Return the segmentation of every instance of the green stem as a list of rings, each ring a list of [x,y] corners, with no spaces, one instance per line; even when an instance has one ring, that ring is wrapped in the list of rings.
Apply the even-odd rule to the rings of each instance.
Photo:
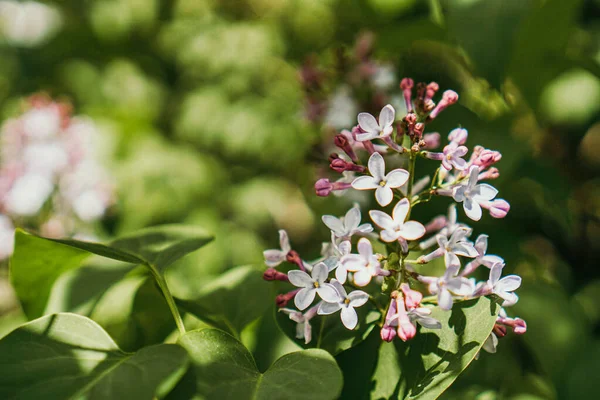
[[[159,271],[151,264],[146,264],[152,274],[162,293],[167,303],[172,314],[178,329],[181,335],[184,335],[186,332],[184,324],[181,316],[175,302],[173,297],[169,289],[166,281]]]

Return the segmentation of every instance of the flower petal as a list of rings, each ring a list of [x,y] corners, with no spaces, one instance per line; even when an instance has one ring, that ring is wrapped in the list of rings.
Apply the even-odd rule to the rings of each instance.
[[[379,132],[379,125],[376,120],[375,117],[368,113],[363,112],[358,114],[357,120],[359,125],[361,129],[367,132]]]
[[[454,187],[452,196],[455,201],[459,203],[464,201],[466,198],[465,194],[466,188],[466,186],[462,185],[463,186]]]
[[[348,271],[357,271],[365,268],[367,263],[366,259],[360,255],[354,254],[350,254],[343,257],[341,261],[343,268]],[[338,271],[339,269],[341,267],[338,267]],[[341,282],[342,280],[338,278]]]
[[[406,221],[402,226],[400,230],[400,236],[407,240],[415,240],[420,238],[424,235],[426,231],[424,226],[420,223],[416,221]]]
[[[359,254],[362,256],[364,260],[366,260],[373,255],[373,250],[372,245],[369,240],[365,238],[361,238],[358,242],[357,247]]]
[[[375,151],[370,157],[368,161],[368,168],[369,172],[373,177],[376,180],[377,184],[384,179],[385,175],[385,163],[382,155]]]
[[[375,189],[380,187],[379,185],[379,181],[374,178],[371,176],[360,176],[353,180],[351,184],[354,189],[361,190],[370,190]]]
[[[511,292],[519,288],[521,285],[522,280],[520,276],[516,275],[508,275],[498,281],[496,285],[495,284],[495,289],[499,291]]]
[[[279,265],[285,260],[285,256],[283,252],[279,250],[273,249],[269,249],[271,250],[266,250],[262,253],[265,259],[265,264],[270,267],[275,267]]]
[[[295,295],[294,299],[294,303],[299,310],[303,310],[307,308],[313,301],[315,297],[316,292],[316,288],[303,288]]]
[[[446,282],[446,287],[452,292],[457,295],[462,296],[467,296],[473,293],[474,288],[473,284],[469,279],[460,277],[458,278],[451,279]]]
[[[453,300],[452,296],[449,291],[444,288],[443,288],[439,291],[438,296],[438,303],[440,308],[444,310],[449,310],[451,309],[453,304]]]
[[[321,262],[320,262],[313,267],[311,275],[312,275],[313,280],[321,284],[328,278],[328,268],[325,263]]]
[[[338,302],[342,300],[339,295],[337,291],[335,289],[331,284],[324,283],[318,288],[316,288],[316,291],[321,298],[322,299],[327,302],[334,303]]]
[[[341,283],[335,279],[331,279],[330,283],[334,288],[337,292],[339,296],[342,300],[348,297],[346,291]]]
[[[502,271],[503,266],[500,264],[495,264],[495,265],[491,267],[489,277],[489,283],[493,286],[495,286],[499,281]]]
[[[515,293],[502,292],[498,293],[497,293],[500,297],[504,299],[504,301],[501,305],[503,306],[501,307],[508,307],[512,306],[518,302],[519,298]]]
[[[478,185],[477,184],[477,188],[479,193],[474,198],[474,199],[479,200],[485,200],[489,201],[495,198],[498,193],[498,190],[492,186],[488,184],[483,183]]]
[[[340,303],[335,303],[321,302],[318,309],[317,313],[320,315],[327,315],[332,314],[340,310],[342,307]]]
[[[352,307],[359,307],[363,305],[368,301],[369,297],[369,296],[366,292],[359,290],[354,290],[356,291],[352,291],[348,296],[348,299],[350,299],[350,301],[349,305]]]
[[[353,307],[343,307],[341,311],[341,319],[343,324],[347,329],[351,330],[355,328],[357,326],[358,322],[358,317],[356,312]]]
[[[283,229],[279,231],[280,247],[282,251],[283,252],[287,254],[291,249],[287,232]]]
[[[408,180],[410,175],[409,172],[403,169],[394,169],[388,173],[385,177],[385,181],[387,182],[387,186],[393,188],[397,188],[405,184]]]
[[[345,264],[340,264],[336,270],[335,275],[337,280],[342,284],[346,282],[347,278],[348,271]]]
[[[407,198],[403,198],[395,205],[392,213],[393,219],[396,222],[401,224],[402,222],[403,224],[406,219],[406,215],[407,216],[410,209],[410,203],[408,199]]]
[[[401,232],[393,230],[389,230],[385,229],[380,232],[380,236],[382,241],[389,243],[393,242],[397,240],[401,237]]]
[[[382,206],[386,206],[390,204],[393,199],[393,193],[391,188],[386,185],[387,186],[380,187],[382,186],[377,187],[375,194],[376,199],[378,203]]]
[[[450,252],[445,252],[444,256],[445,264],[446,268],[456,267],[460,267],[460,261],[458,257],[454,253]]]
[[[374,139],[378,137],[378,135],[374,130],[373,132],[361,133],[356,134],[356,140],[360,142]]]
[[[480,205],[476,202],[469,198],[465,198],[464,202],[463,203],[463,207],[466,214],[469,218],[475,221],[479,221],[481,219],[482,213],[482,209]]]
[[[480,234],[477,238],[474,246],[480,256],[482,256],[486,253],[488,245],[488,235],[484,234]]]
[[[419,316],[415,319],[419,324],[426,328],[433,329],[441,329],[442,326],[440,322],[434,318],[425,316]]]
[[[372,276],[370,272],[365,268],[363,268],[355,273],[353,277],[354,281],[354,283],[358,286],[363,287],[367,285],[368,285],[371,280]]]
[[[496,353],[498,341],[498,339],[494,333],[492,332],[485,341],[482,348],[487,352],[490,353]]]
[[[304,324],[304,334],[305,344],[309,344],[312,338],[312,329],[311,325],[309,321],[306,321]]]
[[[369,223],[359,225],[356,229],[356,232],[361,233],[369,233],[373,231],[373,228],[371,224]]]
[[[300,287],[304,287],[313,288],[313,280],[306,272],[298,270],[292,270],[288,272],[289,281],[295,286]]]
[[[345,215],[344,219],[344,223],[345,229],[349,234],[358,227],[360,223],[361,217],[361,213],[359,207],[352,207]]]
[[[467,185],[471,191],[472,190],[473,190],[477,184],[479,172],[479,167],[477,166],[473,166],[470,171],[469,180]]]
[[[388,126],[391,126],[395,120],[395,111],[392,105],[388,104],[384,107],[383,107],[379,115],[379,123],[380,127],[384,128]]]
[[[375,224],[379,226],[380,228],[394,230],[394,220],[387,214],[381,211],[376,210],[369,211],[369,215]]]
[[[323,215],[322,218],[323,223],[338,237],[346,236],[347,233],[345,229],[344,224],[340,219],[334,216],[330,215]]]

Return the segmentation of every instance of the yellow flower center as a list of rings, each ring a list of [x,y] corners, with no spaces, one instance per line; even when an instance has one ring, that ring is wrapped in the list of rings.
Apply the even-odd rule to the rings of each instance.
[[[384,180],[381,180],[379,183],[379,186],[383,187],[388,183]]]
[[[313,284],[314,288],[319,288],[320,286],[318,282],[314,282]]]

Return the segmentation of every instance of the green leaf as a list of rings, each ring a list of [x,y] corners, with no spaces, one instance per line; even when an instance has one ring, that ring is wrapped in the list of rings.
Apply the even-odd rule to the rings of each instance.
[[[188,362],[188,358],[184,349],[177,345],[163,344],[144,348],[133,354],[123,352],[103,329],[92,320],[75,314],[64,313],[46,316],[23,325],[0,340],[0,352],[2,359],[0,366],[0,398],[39,399],[125,399],[148,399],[168,393],[185,372]]]
[[[237,340],[225,332],[215,329],[206,329],[189,332],[180,338],[179,343],[188,351],[193,367],[190,375],[186,376],[193,385],[187,390],[193,390],[195,395],[204,399],[268,400],[278,398],[293,399],[338,399],[343,384],[342,375],[333,357],[323,350],[306,350],[288,354],[280,358],[265,373],[260,373],[250,352]],[[173,398],[184,398],[181,394]]]
[[[200,228],[172,225],[165,225],[145,229],[118,239],[106,245],[97,243],[65,239],[48,239],[17,230],[15,237],[15,251],[11,260],[11,279],[26,315],[31,319],[43,314],[52,287],[57,278],[65,272],[79,267],[84,259],[90,255],[94,254],[120,261],[135,264],[151,264],[161,272],[172,263],[189,253],[201,247],[213,238]]]
[[[353,330],[349,330],[342,325],[339,313],[324,316],[318,315],[311,320],[312,332],[312,339],[309,344],[305,344],[303,340],[296,339],[296,323],[290,320],[287,314],[276,312],[276,319],[279,326],[284,333],[291,339],[300,345],[305,348],[317,348],[325,350],[334,355],[357,345],[367,338],[375,326],[376,322],[380,320],[380,314],[369,302],[363,306],[356,309],[359,323],[357,327]]]
[[[178,304],[184,309],[206,322],[228,332],[238,338],[243,329],[250,323],[263,315],[274,299],[270,285],[263,280],[261,272],[249,266],[245,266],[232,269],[203,287],[195,300],[177,300]]]

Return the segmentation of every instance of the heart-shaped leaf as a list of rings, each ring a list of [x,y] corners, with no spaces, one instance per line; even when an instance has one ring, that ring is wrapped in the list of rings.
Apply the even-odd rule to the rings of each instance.
[[[11,260],[11,279],[26,315],[31,319],[43,314],[52,286],[58,277],[65,272],[79,267],[84,259],[90,255],[94,254],[120,261],[135,264],[147,264],[161,272],[173,262],[208,243],[212,238],[199,228],[173,225],[164,225],[145,229],[114,241],[107,245],[97,243],[73,240],[44,238],[18,230],[15,235],[15,250]]]
[[[250,352],[237,340],[225,332],[215,329],[205,329],[189,332],[180,338],[179,343],[188,351],[193,367],[185,378],[190,386],[186,387],[185,395],[175,389],[173,398],[186,398],[194,395],[206,399],[267,400],[281,398],[292,400],[297,399],[338,399],[343,383],[341,372],[332,356],[323,350],[306,350],[287,354],[279,359],[264,373],[260,373]]]
[[[197,298],[193,300],[176,300],[181,307],[206,322],[230,333],[234,336],[239,338],[241,331],[250,323],[263,315],[273,300],[271,286],[263,280],[261,272],[249,266],[243,266],[232,269],[211,282],[202,288]]]
[[[353,330],[349,330],[342,324],[339,313],[328,315],[318,315],[311,319],[312,340],[306,345],[303,339],[300,340],[296,338],[296,323],[290,320],[289,316],[281,312],[276,312],[276,319],[279,326],[286,335],[304,348],[317,348],[325,350],[334,355],[351,348],[362,342],[370,333],[376,325],[376,322],[380,320],[380,313],[369,303],[357,309],[359,325]]]
[[[184,373],[188,364],[187,354],[179,345],[163,344],[144,348],[133,354],[123,352],[100,326],[88,318],[74,314],[63,313],[46,316],[22,325],[0,341],[0,353],[2,357],[0,364],[0,398],[39,399],[64,399],[68,398],[103,399],[148,399],[168,393]]]

